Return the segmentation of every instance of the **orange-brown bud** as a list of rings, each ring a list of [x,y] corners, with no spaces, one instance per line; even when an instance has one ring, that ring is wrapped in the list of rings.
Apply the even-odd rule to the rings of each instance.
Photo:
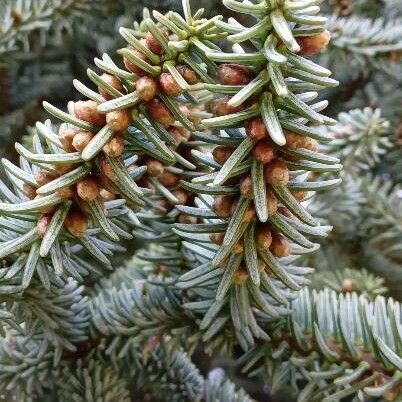
[[[99,186],[106,190],[108,192],[112,194],[119,194],[119,190],[114,187],[111,180],[109,180],[107,176],[103,173],[102,166],[101,167],[101,174],[97,174],[97,179]],[[105,166],[104,164],[103,168],[107,168],[105,169],[111,174],[108,169],[111,167],[107,165]]]
[[[56,170],[58,175],[62,175],[72,170],[78,166],[74,164],[56,164],[58,165],[53,165]],[[75,152],[75,149],[74,150]]]
[[[253,184],[250,176],[247,176],[241,180],[240,185],[240,191],[242,195],[248,199],[252,199],[253,197]]]
[[[152,34],[153,33],[148,32],[146,35],[146,44],[149,50],[155,54],[160,55],[163,53],[163,49],[161,45],[157,40]],[[166,31],[162,31],[162,32],[166,39],[167,37],[168,39],[168,34]]]
[[[319,150],[319,145],[318,141],[309,137],[306,137],[306,142],[305,140],[304,148],[305,148],[311,151],[316,152]]]
[[[262,118],[257,117],[247,121],[247,122],[245,127],[247,136],[251,139],[254,140],[260,140],[265,138],[268,136],[268,132],[266,128],[265,124]]]
[[[91,201],[95,200],[98,196],[99,192],[99,188],[96,179],[92,177],[86,177],[77,183],[76,188],[78,196],[82,199],[86,201]]]
[[[293,191],[292,194],[296,200],[301,201],[303,201],[307,195],[309,193],[302,191]]]
[[[75,196],[75,192],[73,188],[74,187],[68,186],[66,187],[64,187],[56,191],[57,195],[64,199],[70,199],[74,197]]]
[[[249,277],[247,270],[244,266],[240,266],[234,275],[233,280],[234,283],[238,285],[244,285],[248,279],[248,275]]]
[[[256,240],[257,248],[261,250],[268,250],[271,245],[272,241],[272,235],[270,227],[268,224],[259,224],[256,231]]]
[[[151,101],[147,103],[147,107],[150,114],[152,118],[161,124],[166,127],[171,125],[174,123],[175,119],[169,110],[160,99],[156,98],[155,98],[151,100]]]
[[[198,218],[196,217],[185,214],[180,214],[178,217],[178,221],[179,223],[190,224],[195,224],[198,222]]]
[[[221,98],[214,101],[211,108],[212,113],[217,116],[222,116],[235,113],[242,110],[243,109],[243,105],[235,106],[237,107],[231,106],[227,103],[230,99],[230,97],[226,96]]]
[[[159,177],[158,179],[160,183],[166,187],[173,187],[177,185],[178,184],[180,180],[180,176],[171,172],[167,171],[164,171]]]
[[[145,164],[147,167],[147,172],[150,176],[155,177],[161,176],[164,171],[164,165],[159,161],[155,159],[147,159],[145,163]]]
[[[221,218],[226,218],[231,216],[231,211],[234,204],[233,198],[229,196],[222,195],[218,195],[214,197],[214,201],[212,207],[213,211]]]
[[[116,134],[108,143],[106,143],[102,149],[105,154],[111,157],[118,157],[122,155],[124,151],[124,136],[120,134]]]
[[[184,205],[187,203],[188,199],[188,194],[186,191],[179,189],[172,192],[172,193],[178,200],[178,205]]]
[[[331,36],[330,31],[326,30],[317,35],[309,36],[304,36],[297,39],[298,43],[301,49],[299,54],[306,55],[314,55],[320,52],[326,48],[330,40]]]
[[[271,143],[266,140],[261,140],[253,147],[252,152],[251,152],[254,159],[263,164],[266,164],[270,162],[274,159],[275,155],[275,151],[274,147]]]
[[[148,73],[142,69],[133,62],[128,59],[129,58],[124,57],[123,60],[125,66],[129,71],[134,73],[140,76],[148,75]],[[142,60],[148,62],[149,62],[148,58],[141,52],[138,51],[133,49],[130,49],[130,53],[138,57]]]
[[[272,242],[270,247],[270,251],[278,258],[285,257],[289,256],[291,252],[291,249],[289,244],[287,240],[281,235],[277,233],[273,234]]]
[[[46,206],[48,207],[44,207],[40,208],[40,211],[44,214],[51,214],[56,210],[57,206]],[[40,199],[46,196],[42,195],[39,195],[39,194],[33,199]]]
[[[88,100],[86,101],[79,101],[75,102],[74,107],[74,112],[77,118],[78,118],[96,126],[104,126],[106,122],[106,117],[104,114],[97,112],[98,103],[92,100]]]
[[[178,84],[174,78],[170,73],[162,73],[159,78],[158,83],[159,81],[159,86],[160,88],[166,95],[176,97],[180,95],[181,95],[182,91],[181,87]]]
[[[100,161],[99,165],[101,173],[107,178],[113,182],[116,178],[116,174],[114,170],[110,164],[106,159],[107,158],[101,158]],[[101,183],[102,187],[107,188],[110,192],[110,189],[104,185],[107,183],[103,183],[104,182]]]
[[[59,137],[61,144],[62,142],[63,147],[66,152],[74,152],[76,151],[72,144],[73,139],[77,132],[73,129],[64,127],[61,127],[59,131]]]
[[[220,245],[222,244],[224,239],[225,235],[224,233],[214,233],[209,236],[211,241],[215,244]]]
[[[212,153],[214,160],[218,163],[222,165],[224,164],[234,151],[234,147],[222,146],[219,146],[215,147]]]
[[[113,193],[103,188],[99,190],[99,195],[101,199],[101,200],[105,202],[114,200],[116,197]]]
[[[125,110],[118,110],[110,112],[106,114],[106,122],[109,127],[113,132],[117,132],[124,131],[129,127],[131,120],[130,112],[128,110],[124,109]]]
[[[243,218],[243,222],[251,222],[254,218],[256,214],[256,211],[253,203],[250,203],[250,204],[245,213]]]
[[[85,235],[88,227],[88,220],[85,214],[77,210],[73,210],[68,213],[64,223],[65,228],[74,236],[81,237]]]
[[[246,67],[242,65],[236,64],[223,64],[219,66],[217,73],[217,77],[221,84],[230,85],[245,85],[249,83],[252,78],[252,74],[251,70]]]
[[[24,183],[22,189],[25,195],[31,200],[35,198],[37,194],[36,193],[36,188],[26,183]]]
[[[52,218],[52,215],[46,214],[42,214],[38,220],[37,225],[37,232],[39,236],[39,237],[43,237],[47,231],[48,228]]]
[[[268,210],[268,215],[270,216],[274,215],[277,211],[278,207],[278,201],[275,195],[272,191],[268,190],[266,190],[266,194]]]
[[[288,183],[290,178],[289,175],[289,171],[285,163],[278,160],[275,160],[265,166],[265,179],[267,183],[276,186],[286,186]]]
[[[193,85],[199,82],[199,79],[197,75],[192,69],[185,65],[178,65],[176,68],[186,81],[188,84]]]
[[[43,170],[39,170],[35,175],[35,179],[38,185],[38,186],[42,186],[50,182],[58,177],[55,173],[50,172]]]
[[[136,83],[136,91],[138,95],[141,100],[147,102],[154,98],[156,96],[157,90],[157,86],[156,82],[153,78],[145,76],[140,78],[139,78],[137,82]]]
[[[341,289],[342,293],[349,293],[354,291],[355,289],[355,287],[353,281],[350,279],[345,278],[342,282]]]
[[[234,254],[239,254],[243,252],[244,251],[244,247],[243,240],[241,239],[232,247],[231,252]]]
[[[90,132],[86,131],[81,131],[76,134],[73,139],[72,144],[76,151],[82,152],[92,139],[94,136],[94,134]]]
[[[181,132],[178,127],[172,126],[170,127],[168,127],[167,130],[173,139],[179,144],[185,140],[186,139],[182,136]]]
[[[101,78],[115,89],[124,94],[126,92],[122,83],[116,76],[105,73],[101,75]],[[99,87],[98,86],[98,91],[101,96],[106,100],[110,100],[113,99],[113,96],[103,89]]]

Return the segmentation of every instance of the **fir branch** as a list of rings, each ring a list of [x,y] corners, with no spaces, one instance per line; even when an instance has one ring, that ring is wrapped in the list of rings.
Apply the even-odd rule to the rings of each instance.
[[[285,327],[280,328],[274,336],[274,341],[251,351],[239,360],[247,372],[253,367],[255,373],[261,372],[274,382],[273,388],[278,390],[279,382],[290,382],[296,387],[295,375],[301,376],[304,380],[299,391],[299,398],[306,397],[324,401],[329,401],[348,396],[360,395],[379,396],[398,391],[399,384],[402,380],[399,352],[401,338],[397,328],[400,324],[400,306],[396,301],[378,296],[374,302],[368,302],[363,296],[349,295],[343,296],[327,290],[310,293],[305,289],[292,304],[293,313],[289,318]]]
[[[373,68],[382,70],[389,73],[397,75],[399,71],[398,63],[392,63],[392,57],[400,52],[402,48],[402,36],[401,23],[398,19],[388,20],[381,17],[374,20],[357,16],[352,16],[345,18],[340,18],[336,16],[329,16],[327,28],[331,33],[332,38],[328,53],[322,56],[321,62],[340,72],[343,64],[352,63],[353,69],[349,71],[355,72],[356,68],[363,72],[368,62]]]

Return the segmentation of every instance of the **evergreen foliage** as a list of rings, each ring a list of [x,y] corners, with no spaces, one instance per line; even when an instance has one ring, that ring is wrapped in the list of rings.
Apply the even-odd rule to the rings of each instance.
[[[2,88],[0,122],[4,143],[0,192],[0,396],[11,401],[247,401],[286,398],[299,401],[400,401],[402,385],[402,353],[400,291],[402,287],[401,114],[401,9],[399,2],[331,0],[321,6],[322,0],[225,0],[221,2],[157,1],[55,0],[8,0],[0,5],[0,84]],[[6,148],[13,142],[15,151]]]

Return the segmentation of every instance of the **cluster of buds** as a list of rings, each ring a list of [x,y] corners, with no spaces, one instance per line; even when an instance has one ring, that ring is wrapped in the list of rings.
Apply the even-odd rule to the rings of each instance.
[[[239,30],[239,25],[216,21],[217,26],[229,31],[228,39],[236,43],[233,53],[225,53],[212,46],[205,52],[210,61],[218,63],[214,76],[218,83],[206,86],[217,95],[208,106],[213,116],[202,119],[202,125],[212,134],[201,139],[212,148],[212,158],[201,160],[215,170],[182,185],[201,195],[204,205],[206,194],[212,194],[213,198],[209,205],[211,212],[189,211],[195,216],[208,216],[200,225],[175,225],[181,233],[200,233],[198,247],[210,250],[217,246],[206,245],[202,234],[210,230],[210,241],[218,246],[210,266],[225,268],[215,293],[217,301],[223,301],[234,285],[245,285],[253,287],[252,302],[273,317],[277,312],[262,301],[266,292],[280,303],[286,303],[285,298],[279,297],[276,281],[293,291],[298,290],[303,282],[294,269],[290,275],[286,267],[289,255],[310,252],[317,247],[305,235],[325,236],[329,228],[320,226],[305,208],[303,203],[314,191],[328,188],[339,183],[338,179],[316,181],[320,172],[336,172],[342,169],[338,159],[320,153],[319,142],[329,142],[331,138],[317,129],[318,125],[336,123],[319,112],[328,104],[324,101],[313,104],[318,90],[337,85],[336,81],[329,77],[330,71],[305,58],[323,51],[328,44],[330,36],[324,27],[325,19],[321,17],[300,16],[309,2],[295,6],[288,2],[267,1],[262,3],[241,3],[235,0],[228,0],[225,5],[233,10],[256,16],[258,21],[255,26]],[[202,284],[202,271],[208,284],[212,269],[208,267],[201,271],[199,267],[196,275],[201,275],[197,283]],[[239,44],[252,39],[256,52],[249,52]],[[212,311],[205,316],[210,320]],[[184,277],[182,287],[186,286]],[[215,217],[220,221],[211,221]]]

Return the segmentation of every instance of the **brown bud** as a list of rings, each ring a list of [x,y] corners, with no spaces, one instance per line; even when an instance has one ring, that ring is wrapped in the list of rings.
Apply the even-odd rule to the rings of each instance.
[[[174,123],[175,119],[169,110],[160,99],[156,98],[154,98],[149,102],[147,103],[147,107],[150,114],[152,118],[161,124],[166,127],[170,126]]]
[[[289,244],[287,240],[281,235],[277,233],[273,234],[272,242],[270,247],[270,251],[278,258],[285,257],[289,256],[291,252],[291,249]]]
[[[66,187],[64,187],[56,191],[57,195],[64,199],[70,199],[74,197],[75,196],[75,192],[73,188],[74,187],[68,186]]]
[[[215,244],[220,245],[223,243],[223,238],[224,240],[225,234],[223,233],[214,233],[209,236],[211,241]]]
[[[245,213],[243,218],[243,222],[251,222],[254,218],[256,214],[256,211],[253,203],[251,203],[248,207]]]
[[[125,66],[129,71],[134,73],[140,76],[148,75],[148,72],[145,71],[138,66],[133,62],[128,59],[128,58],[124,57],[123,60]],[[149,62],[148,58],[142,53],[136,50],[132,49],[130,49],[130,53],[136,56],[142,60],[146,62]]]
[[[234,254],[239,254],[243,252],[244,251],[244,247],[243,240],[241,239],[232,247],[231,252]]]
[[[57,206],[46,206],[48,207],[44,207],[40,208],[40,211],[44,214],[51,214],[56,210]],[[40,199],[46,196],[42,195],[39,195],[39,194],[33,199]]]
[[[72,144],[76,151],[82,152],[92,139],[94,136],[94,134],[90,132],[86,131],[81,131],[76,134],[73,139]]]
[[[85,214],[80,211],[76,210],[72,210],[68,213],[64,223],[65,228],[74,236],[79,237],[83,237],[86,233],[88,225],[88,220]]]
[[[219,66],[217,73],[217,78],[221,84],[230,85],[246,85],[251,81],[252,77],[252,72],[246,67],[242,65],[236,64],[223,64]]]
[[[97,112],[98,103],[92,100],[88,100],[86,101],[79,101],[75,102],[74,107],[74,112],[77,118],[78,118],[96,126],[104,126],[106,122],[106,117],[104,114]]]
[[[268,136],[268,132],[266,128],[265,124],[262,118],[257,117],[247,121],[247,122],[245,127],[247,136],[251,139],[254,140],[260,140],[265,138]]]
[[[105,73],[101,75],[101,77],[104,81],[115,89],[122,93],[126,93],[123,85],[121,81],[115,76],[110,74]],[[98,91],[101,96],[106,100],[109,100],[113,99],[113,96],[103,89],[99,87],[98,86]]]
[[[223,146],[219,146],[215,147],[212,153],[214,160],[218,163],[222,165],[226,162],[234,151],[233,147]]]
[[[155,159],[147,159],[145,163],[145,164],[147,167],[147,172],[150,176],[155,177],[157,177],[161,175],[164,171],[164,165],[159,161]]]
[[[198,222],[198,218],[196,217],[185,214],[180,214],[178,217],[178,221],[179,223],[190,224],[195,224]]]
[[[185,140],[181,133],[181,132],[178,127],[172,126],[170,127],[168,127],[167,130],[173,139],[179,144]]]
[[[212,113],[217,116],[222,116],[235,113],[242,110],[244,105],[240,105],[235,107],[228,105],[228,101],[230,100],[230,97],[226,96],[221,98],[214,101],[211,108]]]
[[[250,176],[247,176],[241,180],[240,185],[240,191],[242,195],[248,199],[252,199],[253,197],[253,184]]]
[[[309,193],[302,191],[295,191],[293,192],[292,193],[292,194],[296,200],[301,201],[303,201],[307,195]]]
[[[171,193],[178,199],[178,203],[175,205],[184,205],[187,203],[188,199],[188,194],[186,191],[179,189],[176,190]]]
[[[116,134],[108,143],[106,143],[102,149],[105,154],[111,157],[118,157],[122,155],[124,151],[124,136],[120,134]]]
[[[244,285],[248,279],[248,275],[249,277],[247,270],[244,266],[240,266],[234,275],[233,280],[234,283],[238,285]]]
[[[37,232],[40,237],[43,237],[47,231],[48,228],[50,224],[52,217],[52,215],[48,214],[42,214],[38,220],[37,225]]]
[[[62,175],[74,169],[77,166],[74,164],[56,164],[58,165],[53,165],[56,170],[58,175]],[[74,150],[75,152],[75,149]]]
[[[106,159],[107,158],[101,158],[100,161],[99,165],[101,173],[107,177],[105,178],[107,178],[113,182],[116,178],[116,174],[114,170],[110,164]],[[110,192],[110,189],[104,185],[107,184],[102,182],[102,187],[107,188]]]
[[[286,186],[289,181],[289,170],[284,162],[277,160],[275,160],[265,166],[265,181],[269,184],[276,186]]]
[[[271,245],[272,241],[272,235],[270,227],[268,224],[259,224],[256,231],[256,240],[257,248],[261,250],[268,250]]]
[[[199,82],[198,76],[197,75],[192,69],[185,65],[178,65],[176,68],[186,81],[188,84],[193,85]]]
[[[319,150],[319,144],[316,140],[309,137],[306,137],[305,143],[303,147],[311,151],[316,152]]]
[[[355,287],[353,281],[350,279],[345,278],[342,282],[341,289],[342,293],[349,293],[354,291],[355,289]]]
[[[180,176],[178,176],[178,175],[168,171],[164,171],[159,177],[158,180],[160,183],[166,187],[172,187],[176,186],[179,182],[180,180]]]
[[[231,216],[231,210],[234,203],[232,197],[223,195],[219,195],[214,197],[214,201],[212,207],[213,211],[221,218],[226,218]]]
[[[131,120],[130,112],[126,109],[122,110],[118,110],[110,112],[106,114],[106,122],[108,126],[113,132],[117,132],[124,131],[129,127]]]
[[[306,55],[314,55],[320,52],[326,48],[330,40],[331,36],[330,31],[326,30],[317,35],[309,36],[304,36],[297,39],[298,43],[301,49],[299,54]]]
[[[96,199],[98,197],[99,191],[98,185],[96,179],[92,177],[86,177],[77,183],[76,187],[78,196],[82,199],[86,201],[92,201]]]
[[[142,101],[149,101],[155,97],[157,92],[157,86],[156,82],[153,78],[145,76],[140,78],[139,78],[137,82],[136,83],[136,91],[139,97]]]
[[[28,183],[24,183],[22,189],[25,195],[31,200],[35,198],[37,194],[36,193],[36,188],[27,184]]]
[[[114,200],[116,197],[113,193],[103,188],[99,190],[99,195],[101,199],[101,200],[105,202]]]
[[[191,131],[187,129],[184,127],[177,127],[179,131],[181,134],[181,135],[186,141],[190,139],[191,135]]]
[[[160,89],[167,95],[170,96],[175,97],[179,96],[182,92],[182,90],[174,78],[170,73],[162,73],[159,78],[159,81],[158,79]]]
[[[274,215],[277,211],[278,207],[278,201],[275,195],[272,191],[268,190],[266,190],[266,194],[268,209],[268,215],[270,216]]]
[[[59,137],[61,144],[62,142],[63,147],[66,152],[74,152],[76,151],[72,144],[73,139],[77,132],[71,128],[67,128],[62,126],[59,131]]]
[[[57,175],[54,173],[43,170],[39,170],[35,175],[35,179],[38,185],[38,186],[42,186],[48,183],[57,178]]]
[[[148,32],[146,35],[146,44],[149,50],[155,54],[160,55],[163,53],[163,49],[161,45],[157,40],[152,34],[153,33]],[[166,39],[167,37],[168,39],[168,34],[166,31],[162,31],[162,32]]]
[[[275,155],[275,150],[272,144],[269,142],[265,140],[261,140],[254,146],[251,152],[254,159],[263,164],[269,163],[270,162],[274,159]]]
[[[114,187],[112,183],[102,171],[102,174],[98,174],[97,177],[97,179],[99,186],[106,190],[108,192],[112,194],[119,194],[119,190]],[[108,167],[106,167],[106,170],[108,170]]]

